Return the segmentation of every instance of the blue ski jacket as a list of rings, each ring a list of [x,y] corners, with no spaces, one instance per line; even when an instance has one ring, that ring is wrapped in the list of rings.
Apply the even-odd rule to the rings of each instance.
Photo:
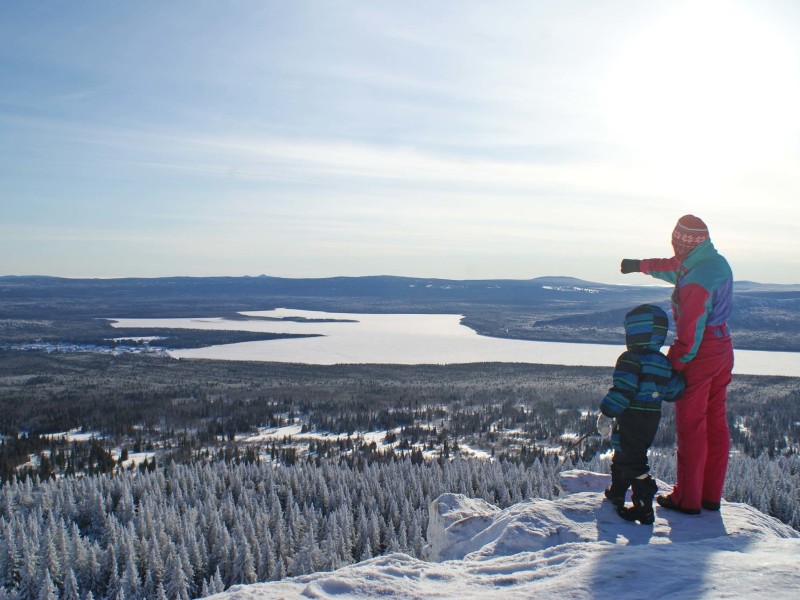
[[[668,318],[666,313],[657,306],[645,304],[634,309],[625,315],[626,351],[619,356],[613,373],[613,385],[601,402],[601,412],[610,417],[616,417],[627,410],[660,412],[662,401],[675,401],[684,391],[685,383],[682,376],[673,370],[668,359],[660,350],[665,341],[668,329]]]

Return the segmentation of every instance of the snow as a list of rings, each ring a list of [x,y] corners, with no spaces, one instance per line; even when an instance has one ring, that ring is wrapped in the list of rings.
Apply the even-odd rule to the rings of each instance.
[[[595,294],[600,292],[600,290],[591,288],[586,288],[574,286],[558,286],[542,285],[542,289],[553,291],[574,292],[585,292],[591,294]]]
[[[302,432],[303,426],[297,423],[278,427],[260,427],[257,433],[245,435],[237,435],[235,440],[245,443],[263,443],[273,441],[282,441],[288,437],[293,442],[321,441],[332,442],[349,439],[368,444],[374,443],[380,447],[397,447],[398,442],[387,443],[386,438],[390,433],[399,434],[402,430],[401,426],[390,430],[368,431],[355,431],[351,433],[332,433],[312,431]],[[458,452],[461,456],[487,460],[494,460],[489,452],[458,442]],[[411,446],[422,451],[423,458],[430,460],[435,460],[441,457],[441,449],[425,450],[425,444],[418,443]],[[553,452],[561,452],[562,448],[558,447]],[[453,448],[454,454],[457,449]]]
[[[302,425],[298,424],[287,425],[287,426],[272,428],[263,427],[259,429],[259,433],[245,436],[236,435],[237,441],[250,442],[260,442],[277,439],[282,439],[285,437],[291,437],[298,436],[302,430]]]
[[[28,342],[20,344],[6,344],[2,346],[5,349],[24,351],[43,351],[49,353],[88,353],[109,354],[115,356],[127,354],[144,354],[169,355],[165,349],[158,347],[152,347],[147,344],[131,346],[119,345],[114,347],[110,347],[93,344],[86,344],[66,342]],[[119,338],[122,339],[134,339],[132,338]]]
[[[43,437],[50,439],[62,439],[68,443],[75,442],[87,442],[94,438],[99,440],[105,437],[99,432],[84,432],[79,427],[65,432],[46,434]]]
[[[127,348],[125,352],[165,352],[173,358],[257,361],[327,365],[340,364],[462,364],[492,362],[602,366],[613,365],[625,345],[573,343],[498,338],[480,335],[462,323],[463,314],[402,313],[392,314],[344,313],[278,308],[265,311],[243,311],[238,314],[254,319],[234,320],[219,317],[203,318],[122,318],[108,319],[114,328],[157,328],[263,332],[283,334],[311,334],[311,337],[264,340],[167,351],[146,345]],[[800,363],[797,352],[750,351],[736,349],[734,374],[800,376]],[[66,347],[63,351],[80,351]],[[113,352],[123,352],[118,346]]]
[[[213,597],[217,600],[299,599],[444,598],[612,598],[616,599],[651,597],[662,599],[768,597],[772,600],[800,597],[800,533],[747,505],[723,502],[721,511],[688,516],[656,506],[656,523],[649,527],[622,521],[601,494],[610,476],[583,471],[568,471],[559,475],[563,495],[555,501],[534,499],[501,509],[483,501],[455,494],[443,494],[431,504],[425,561],[395,552],[334,571],[291,578],[278,582],[235,587]],[[659,481],[660,491],[669,492],[668,486]]]
[[[474,448],[466,444],[459,442],[458,448],[461,455],[464,456],[468,456],[480,459],[487,460],[492,460],[491,454],[483,450]]]
[[[155,457],[155,452],[130,452],[128,456],[128,460],[124,461],[121,466],[125,468],[129,468],[132,466],[137,466],[146,460],[149,461]],[[116,449],[111,453],[115,460],[119,460],[120,453],[119,449]]]
[[[282,440],[288,437],[296,441],[306,441],[310,440],[331,441],[345,440],[349,437],[353,439],[362,439],[366,443],[374,443],[385,446],[385,438],[390,431],[385,430],[370,432],[359,432],[334,434],[330,433],[310,431],[303,433],[301,424],[292,424],[280,427],[265,427],[259,428],[258,433],[236,437],[237,441],[246,442],[263,442],[273,440]],[[394,428],[392,432],[399,433],[401,428]]]

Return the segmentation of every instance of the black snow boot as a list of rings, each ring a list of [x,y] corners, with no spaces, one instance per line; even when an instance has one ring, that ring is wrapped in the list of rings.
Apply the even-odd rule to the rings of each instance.
[[[657,485],[654,479],[649,475],[645,475],[647,477],[634,479],[631,485],[633,506],[618,508],[618,514],[623,518],[629,521],[637,521],[642,524],[649,525],[654,523],[655,518],[653,508],[653,500],[657,490]]]
[[[625,502],[625,495],[627,491],[626,488],[620,492],[619,488],[615,488],[614,485],[610,485],[605,488],[604,495],[614,506],[618,510],[624,506]]]
[[[625,496],[630,485],[630,480],[623,476],[622,470],[616,464],[612,464],[611,469],[611,485],[605,488],[604,495],[614,506],[618,511],[625,503]]]

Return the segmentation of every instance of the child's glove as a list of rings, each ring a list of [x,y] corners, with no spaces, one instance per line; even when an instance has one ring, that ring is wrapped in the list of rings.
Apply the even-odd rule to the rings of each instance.
[[[683,395],[685,390],[686,384],[685,376],[679,372],[674,372],[673,376],[670,382],[670,389],[668,394],[663,398],[667,402],[674,402],[680,399]]]
[[[615,420],[613,417],[609,417],[602,413],[597,418],[596,428],[599,434],[603,437],[609,437],[611,436]]]
[[[640,272],[640,260],[636,259],[622,259],[621,264],[621,273],[626,274],[636,272]]]

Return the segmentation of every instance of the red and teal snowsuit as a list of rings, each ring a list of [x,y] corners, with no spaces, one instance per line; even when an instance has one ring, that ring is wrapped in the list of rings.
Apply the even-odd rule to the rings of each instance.
[[[642,272],[676,285],[671,299],[677,335],[667,354],[672,367],[684,375],[686,382],[685,394],[675,405],[676,428],[678,441],[677,481],[671,494],[672,502],[685,509],[700,509],[702,504],[719,504],[727,468],[730,440],[726,417],[726,389],[731,380],[733,364],[733,349],[727,323],[732,310],[733,275],[726,259],[717,252],[710,240],[706,239],[690,252],[682,261],[675,257],[668,259],[643,259],[639,266]]]

